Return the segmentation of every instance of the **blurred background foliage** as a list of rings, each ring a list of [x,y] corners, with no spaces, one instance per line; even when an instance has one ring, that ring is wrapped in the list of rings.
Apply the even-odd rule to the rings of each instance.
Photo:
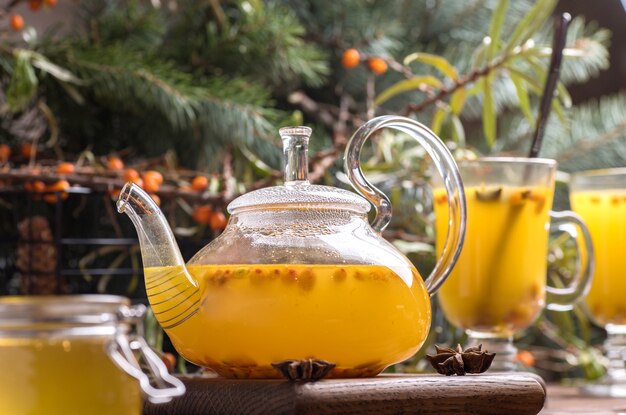
[[[421,1],[387,0],[297,0],[84,0],[75,3],[65,25],[38,31],[28,24],[17,34],[4,33],[0,49],[0,141],[14,149],[28,142],[37,148],[40,160],[94,162],[101,156],[120,154],[130,161],[161,159],[158,169],[178,187],[177,169],[189,169],[219,178],[221,187],[232,188],[223,202],[249,189],[272,183],[280,177],[281,150],[276,131],[279,126],[304,124],[315,128],[311,145],[313,181],[347,187],[341,168],[341,153],[352,131],[374,115],[403,113],[428,125],[447,143],[459,159],[487,154],[524,155],[528,152],[551,50],[552,21],[557,0],[443,0]],[[571,98],[569,90],[600,76],[609,66],[610,31],[578,15],[570,26],[560,82],[553,102],[541,156],[556,158],[563,171],[626,165],[626,100],[623,92],[589,99]],[[369,179],[389,193],[397,213],[386,235],[427,274],[434,262],[432,215],[427,155],[404,137],[385,132],[371,142],[364,161]],[[558,376],[599,377],[603,365],[595,348],[603,333],[591,325],[582,310],[545,316],[518,341],[536,352],[538,370]],[[436,313],[432,332],[424,351],[435,342],[455,343],[463,337]],[[553,243],[550,254],[556,259],[551,273],[566,280],[571,247]],[[346,50],[354,47],[358,53],[357,65],[341,64]],[[14,169],[31,159],[3,159],[3,169]],[[556,208],[567,208],[567,198],[560,185]],[[423,351],[403,369],[424,369],[419,360]],[[7,2],[2,14],[6,22],[13,6],[27,2]],[[179,202],[169,205],[190,213],[189,206]],[[176,193],[160,195],[175,200]],[[180,237],[188,230],[178,228]]]

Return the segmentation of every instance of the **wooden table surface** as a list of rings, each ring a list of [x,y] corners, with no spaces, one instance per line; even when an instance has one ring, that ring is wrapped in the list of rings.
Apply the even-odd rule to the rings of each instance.
[[[360,415],[369,414],[384,415],[407,414],[436,415],[480,414],[499,415],[535,415],[541,411],[546,396],[542,380],[537,376],[525,373],[510,374],[490,374],[446,377],[441,375],[382,375],[375,378],[353,379],[333,379],[314,382],[289,382],[281,380],[245,380],[210,378],[181,378],[188,388],[185,396],[178,398],[167,404],[146,404],[143,415],[227,415],[236,414],[259,415],[269,414],[276,415]]]
[[[603,398],[583,396],[576,387],[566,387],[548,384],[547,389],[547,397],[545,405],[539,415],[554,415],[577,414],[601,415],[626,414],[626,398]]]
[[[310,383],[293,383],[281,381],[246,381],[211,379],[183,379],[187,386],[187,395],[164,405],[146,405],[144,415],[210,415],[239,413],[254,414],[366,414],[374,413],[378,415],[403,413],[408,414],[494,414],[556,415],[577,414],[600,415],[626,414],[626,398],[602,398],[583,396],[576,387],[567,387],[551,384],[547,384],[547,398],[541,379],[531,374],[499,375],[486,374],[477,376],[453,377],[422,375],[411,376],[395,375],[367,379],[329,380]]]

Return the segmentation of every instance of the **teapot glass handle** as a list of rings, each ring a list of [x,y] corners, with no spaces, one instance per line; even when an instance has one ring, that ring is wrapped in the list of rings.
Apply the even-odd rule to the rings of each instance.
[[[464,241],[466,228],[466,205],[463,187],[458,168],[450,152],[437,135],[420,123],[409,118],[398,116],[380,116],[369,121],[362,126],[354,133],[347,146],[344,158],[344,165],[345,171],[353,187],[373,204],[376,210],[376,216],[371,225],[375,231],[382,232],[391,220],[392,210],[390,202],[386,195],[374,186],[365,178],[360,166],[360,155],[364,142],[375,132],[384,128],[391,128],[405,133],[419,142],[425,149],[431,158],[438,172],[442,177],[449,203],[449,225],[445,244],[435,267],[424,283],[430,295],[434,294],[447,278],[459,255]]]

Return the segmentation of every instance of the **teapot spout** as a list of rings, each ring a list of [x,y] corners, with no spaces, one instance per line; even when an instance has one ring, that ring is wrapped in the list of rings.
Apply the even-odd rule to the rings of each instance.
[[[138,236],[144,269],[147,295],[155,316],[164,329],[168,329],[178,326],[198,312],[200,305],[200,295],[197,283],[188,272],[172,231],[163,214],[151,197],[138,186],[130,182],[125,185],[120,194],[117,204],[118,212],[127,214],[135,226]]]
[[[129,216],[135,227],[138,235],[144,268],[153,267],[185,266],[183,260],[172,231],[160,209],[148,194],[138,186],[129,182],[123,188],[117,202],[117,209],[119,213],[125,213]]]

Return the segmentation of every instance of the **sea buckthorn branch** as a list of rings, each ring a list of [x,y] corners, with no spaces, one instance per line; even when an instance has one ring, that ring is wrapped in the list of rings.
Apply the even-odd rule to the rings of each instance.
[[[4,6],[2,7],[0,7],[0,17],[2,17],[10,12],[10,10],[14,8],[17,4],[18,4],[23,0],[12,0]]]
[[[447,96],[489,74],[495,70],[501,69],[513,59],[532,53],[534,49],[528,46],[533,44],[527,42],[527,44],[513,49],[511,53],[505,54],[482,67],[474,69],[464,76],[462,76],[457,80],[447,86],[442,87],[438,92],[430,96],[418,103],[408,103],[401,115],[407,116],[414,113],[419,113],[431,105],[441,101]]]

